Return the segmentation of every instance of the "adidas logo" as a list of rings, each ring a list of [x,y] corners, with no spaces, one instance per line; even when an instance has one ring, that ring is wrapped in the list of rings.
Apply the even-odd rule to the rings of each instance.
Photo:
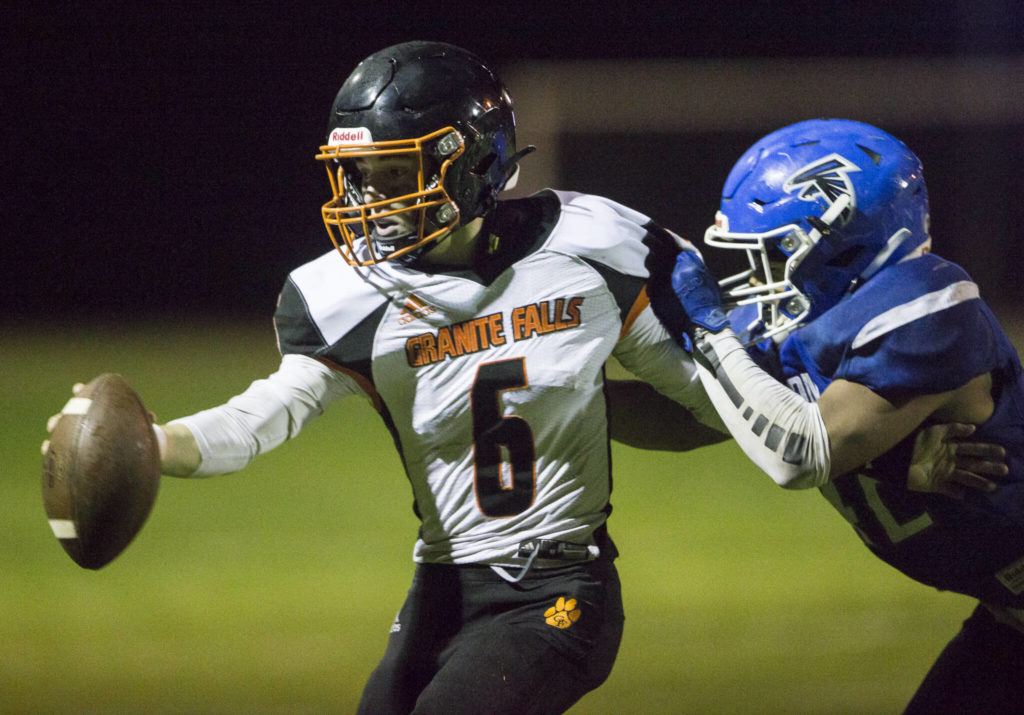
[[[398,322],[401,326],[407,324],[419,318],[424,318],[436,310],[414,294],[410,294],[404,303],[404,308],[399,315]]]

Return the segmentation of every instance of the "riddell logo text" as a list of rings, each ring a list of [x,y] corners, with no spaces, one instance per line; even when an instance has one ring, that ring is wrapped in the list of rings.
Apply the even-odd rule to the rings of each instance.
[[[513,341],[520,341],[577,327],[581,324],[581,308],[585,298],[577,296],[572,298],[538,302],[514,308],[510,313],[510,330],[506,328],[504,317],[500,312],[441,328],[435,332],[422,333],[408,339],[405,346],[408,365],[415,368],[421,367],[464,355],[478,352],[506,344],[509,338]]]
[[[332,130],[329,139],[329,146],[367,144],[372,143],[372,136],[368,129],[364,128],[355,128],[353,129],[338,129]]]

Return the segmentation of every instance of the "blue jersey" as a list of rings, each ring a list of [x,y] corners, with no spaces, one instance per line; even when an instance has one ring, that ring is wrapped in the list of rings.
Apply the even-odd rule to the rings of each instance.
[[[972,439],[1005,445],[1010,473],[1008,480],[992,493],[970,492],[963,501],[905,489],[908,460],[915,434],[863,468],[832,480],[820,489],[877,556],[909,576],[925,584],[1017,608],[1024,606],[1024,384],[1018,355],[968,275],[961,268],[932,254],[888,267],[863,285],[857,292],[787,338],[777,347],[764,343],[751,350],[760,364],[812,401],[836,378],[858,383],[891,400],[951,390],[986,372],[993,375],[994,414],[976,430]],[[742,317],[732,321],[741,328]]]

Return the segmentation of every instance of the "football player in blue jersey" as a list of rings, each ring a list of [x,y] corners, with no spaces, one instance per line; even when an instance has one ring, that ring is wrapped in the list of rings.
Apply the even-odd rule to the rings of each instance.
[[[931,252],[928,197],[920,160],[903,143],[880,129],[853,120],[809,120],[775,131],[757,142],[739,160],[726,180],[716,221],[705,233],[706,246],[745,251],[748,269],[718,284],[695,251],[679,253],[670,283],[678,304],[651,295],[661,318],[675,333],[681,330],[700,367],[701,380],[734,438],[751,460],[785,488],[818,487],[877,556],[920,583],[978,598],[980,603],[936,661],[907,708],[907,712],[1019,712],[1024,710],[1024,384],[1019,357],[968,273]],[[939,486],[917,469],[906,470],[906,455],[925,425],[950,421],[977,425],[973,438],[1005,446],[1007,474],[993,481],[980,476]]]

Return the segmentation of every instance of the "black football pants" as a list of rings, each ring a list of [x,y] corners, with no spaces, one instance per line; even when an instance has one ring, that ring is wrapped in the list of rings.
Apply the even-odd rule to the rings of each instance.
[[[371,675],[363,693],[358,713],[378,715],[394,713],[516,713],[561,713],[608,678],[622,637],[623,623],[620,582],[611,557],[554,569],[533,569],[518,584],[509,583],[487,566],[418,565],[409,594],[395,621],[383,659]]]
[[[905,711],[906,715],[937,715],[947,713],[965,715],[974,713],[986,715],[1024,713],[1024,634],[996,620],[984,606],[979,605],[963,625],[962,629],[945,648],[929,672]]]

